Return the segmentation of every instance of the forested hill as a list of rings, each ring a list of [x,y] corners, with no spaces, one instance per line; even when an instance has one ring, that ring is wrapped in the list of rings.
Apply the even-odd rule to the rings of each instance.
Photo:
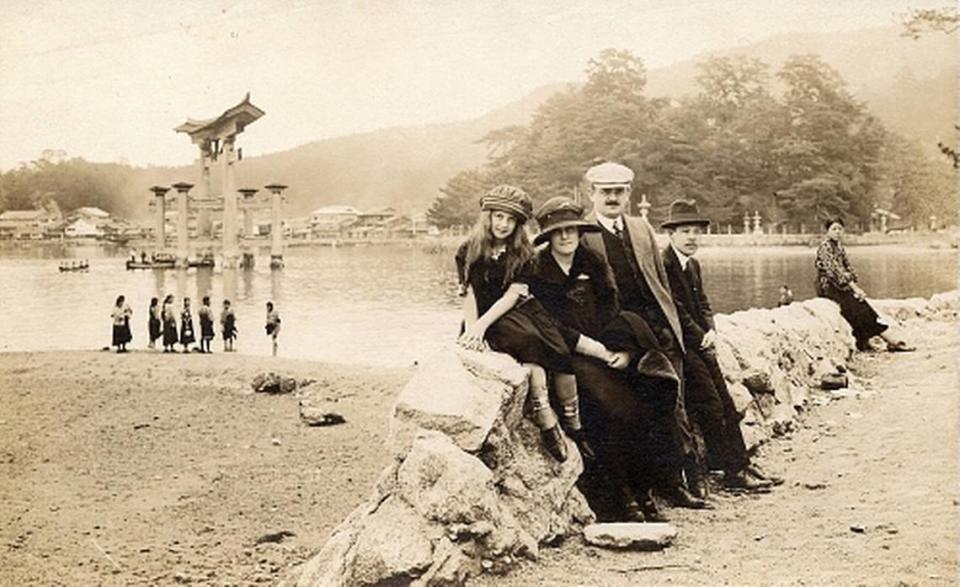
[[[321,205],[349,202],[361,208],[391,205],[403,211],[425,211],[437,196],[439,188],[459,172],[481,165],[486,157],[485,146],[477,141],[493,130],[512,125],[523,125],[548,97],[563,89],[565,84],[541,87],[523,99],[476,119],[457,123],[395,128],[313,142],[285,151],[244,159],[238,170],[238,185],[262,186],[271,180],[289,184],[288,200],[292,214],[301,214]],[[649,97],[666,96],[678,98],[696,91],[697,63],[712,56],[745,55],[762,59],[774,73],[790,54],[818,53],[844,77],[855,97],[866,101],[870,110],[890,129],[930,147],[937,137],[952,137],[951,120],[955,113],[957,60],[953,37],[933,33],[917,40],[901,37],[897,27],[851,33],[787,34],[741,47],[711,53],[664,68],[649,70],[645,94]],[[53,180],[16,170],[3,173],[0,208],[22,207],[35,197],[55,197],[68,209],[80,205],[94,205],[135,218],[147,215],[148,186],[184,180],[196,182],[196,167],[132,168],[116,164],[94,164],[67,159],[65,164],[36,166],[46,174],[57,166],[74,165],[62,175],[73,179]],[[84,185],[82,193],[62,193],[68,186]],[[93,176],[77,183],[77,176]],[[83,153],[69,153],[73,157],[82,157]]]
[[[776,72],[791,54],[816,53],[843,76],[854,96],[866,102],[870,110],[888,127],[907,137],[934,144],[937,137],[952,136],[952,123],[956,115],[958,56],[956,49],[956,37],[940,33],[926,35],[916,40],[902,36],[900,27],[887,27],[848,33],[798,33],[779,35],[760,42],[705,54],[675,64],[668,68],[652,69],[648,74],[647,95],[652,96],[678,96],[696,92],[697,64],[709,58],[740,55],[760,59]]]

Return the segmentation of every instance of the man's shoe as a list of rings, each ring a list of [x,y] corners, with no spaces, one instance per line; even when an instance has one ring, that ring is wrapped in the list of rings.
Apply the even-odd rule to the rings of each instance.
[[[764,471],[757,465],[753,464],[749,464],[743,469],[747,474],[759,480],[770,482],[772,486],[778,486],[784,484],[784,478],[769,474]]]
[[[541,431],[541,436],[545,447],[552,457],[559,462],[564,462],[568,459],[566,443],[558,424],[549,429]]]
[[[691,509],[713,509],[713,505],[704,499],[699,498],[693,495],[683,486],[678,486],[671,489],[665,497],[673,506]]]
[[[707,481],[706,476],[701,473],[699,467],[692,467],[687,470],[686,477],[686,485],[687,489],[691,495],[699,499],[704,500],[709,496],[709,487]]]
[[[649,521],[644,512],[640,504],[638,504],[636,500],[630,500],[624,505],[622,519],[623,522],[642,523]]]
[[[769,492],[773,485],[770,480],[757,478],[743,470],[733,473],[727,473],[723,479],[723,487],[727,489],[740,490],[750,492],[755,492],[762,493]]]
[[[668,522],[669,518],[663,512],[659,507],[651,494],[648,491],[640,506],[642,511],[647,522]]]

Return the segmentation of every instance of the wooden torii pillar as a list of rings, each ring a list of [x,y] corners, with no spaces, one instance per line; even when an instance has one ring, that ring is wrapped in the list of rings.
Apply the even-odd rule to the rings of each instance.
[[[166,209],[165,202],[165,194],[171,189],[163,186],[154,186],[149,189],[155,196],[154,202],[157,214],[155,232],[155,245],[157,253],[163,252],[166,246],[165,231],[165,213]]]
[[[280,269],[284,268],[283,255],[282,211],[282,193],[288,186],[282,184],[274,183],[264,187],[271,192],[271,260],[270,265],[271,269]]]
[[[241,152],[236,146],[236,137],[251,123],[266,113],[250,103],[250,96],[248,92],[243,101],[225,111],[216,118],[204,120],[188,120],[173,130],[188,134],[194,144],[198,145],[200,152],[201,192],[208,191],[199,195],[198,199],[214,199],[209,193],[208,189],[210,163],[219,161],[223,167],[220,198],[223,202],[223,235],[222,266],[233,268],[237,266],[239,256],[238,239],[238,213],[237,194],[235,189],[234,164],[241,159]],[[205,228],[201,220],[200,234]]]
[[[245,241],[249,242],[252,239],[254,230],[254,214],[256,206],[254,198],[256,194],[259,190],[255,188],[242,188],[237,191],[242,195],[243,225],[243,234]],[[244,250],[242,254],[241,268],[246,269],[253,269],[255,262],[255,256],[250,244],[243,246]]]

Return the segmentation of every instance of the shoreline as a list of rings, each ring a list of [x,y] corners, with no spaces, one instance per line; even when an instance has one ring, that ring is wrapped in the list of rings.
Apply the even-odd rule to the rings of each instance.
[[[400,238],[359,240],[355,239],[289,239],[284,242],[284,248],[303,249],[330,249],[378,246],[402,246],[444,251],[455,250],[466,237],[465,233],[461,235],[439,235],[414,238]],[[701,245],[705,248],[721,248],[816,247],[825,236],[819,232],[799,233],[736,233],[714,232],[701,235]],[[845,247],[872,246],[889,246],[957,250],[960,245],[960,233],[947,229],[939,232],[919,231],[888,234],[875,232],[859,233],[846,234]],[[154,243],[150,240],[141,240],[118,243],[109,241],[64,239],[60,240],[0,240],[0,251],[56,248],[95,247],[120,250],[153,250]],[[191,242],[191,249],[219,251],[220,241]],[[262,251],[262,256],[268,255],[269,242],[260,240],[246,244],[255,254]],[[662,246],[667,243],[667,235],[657,231],[656,237]]]
[[[334,528],[367,496],[391,456],[384,448],[393,400],[414,373],[414,369],[367,367],[225,353],[180,355],[175,361],[156,361],[144,350],[123,355],[100,351],[0,352],[0,390],[6,409],[0,416],[0,522],[0,584],[141,584],[186,582],[238,584],[279,583],[324,545]],[[574,584],[707,583],[726,580],[735,584],[768,584],[770,568],[782,579],[838,583],[884,576],[915,582],[947,582],[956,575],[957,503],[957,426],[960,399],[956,392],[958,339],[955,321],[910,319],[905,328],[920,349],[911,354],[859,353],[849,365],[856,377],[849,393],[834,397],[817,393],[798,419],[796,429],[759,447],[758,462],[789,480],[769,496],[717,495],[718,509],[708,512],[669,511],[682,534],[673,547],[661,553],[616,552],[587,547],[573,538],[505,577],[482,576],[470,582],[476,585]],[[315,380],[322,396],[346,417],[346,424],[324,428],[306,427],[299,420],[297,394],[275,396],[252,393],[250,379],[264,370]],[[256,541],[283,532],[293,533],[275,542]],[[864,535],[849,529],[864,526]]]

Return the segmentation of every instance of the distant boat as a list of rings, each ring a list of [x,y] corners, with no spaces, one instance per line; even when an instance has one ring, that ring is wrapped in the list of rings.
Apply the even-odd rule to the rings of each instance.
[[[86,271],[90,268],[88,264],[78,265],[73,266],[60,264],[59,269],[60,272],[73,272]]]
[[[171,259],[167,260],[148,261],[144,262],[142,261],[126,260],[126,270],[149,269],[166,269],[175,267],[175,260]]]
[[[212,268],[215,266],[215,262],[214,258],[210,257],[206,257],[196,260],[188,261],[188,267],[207,267]]]

